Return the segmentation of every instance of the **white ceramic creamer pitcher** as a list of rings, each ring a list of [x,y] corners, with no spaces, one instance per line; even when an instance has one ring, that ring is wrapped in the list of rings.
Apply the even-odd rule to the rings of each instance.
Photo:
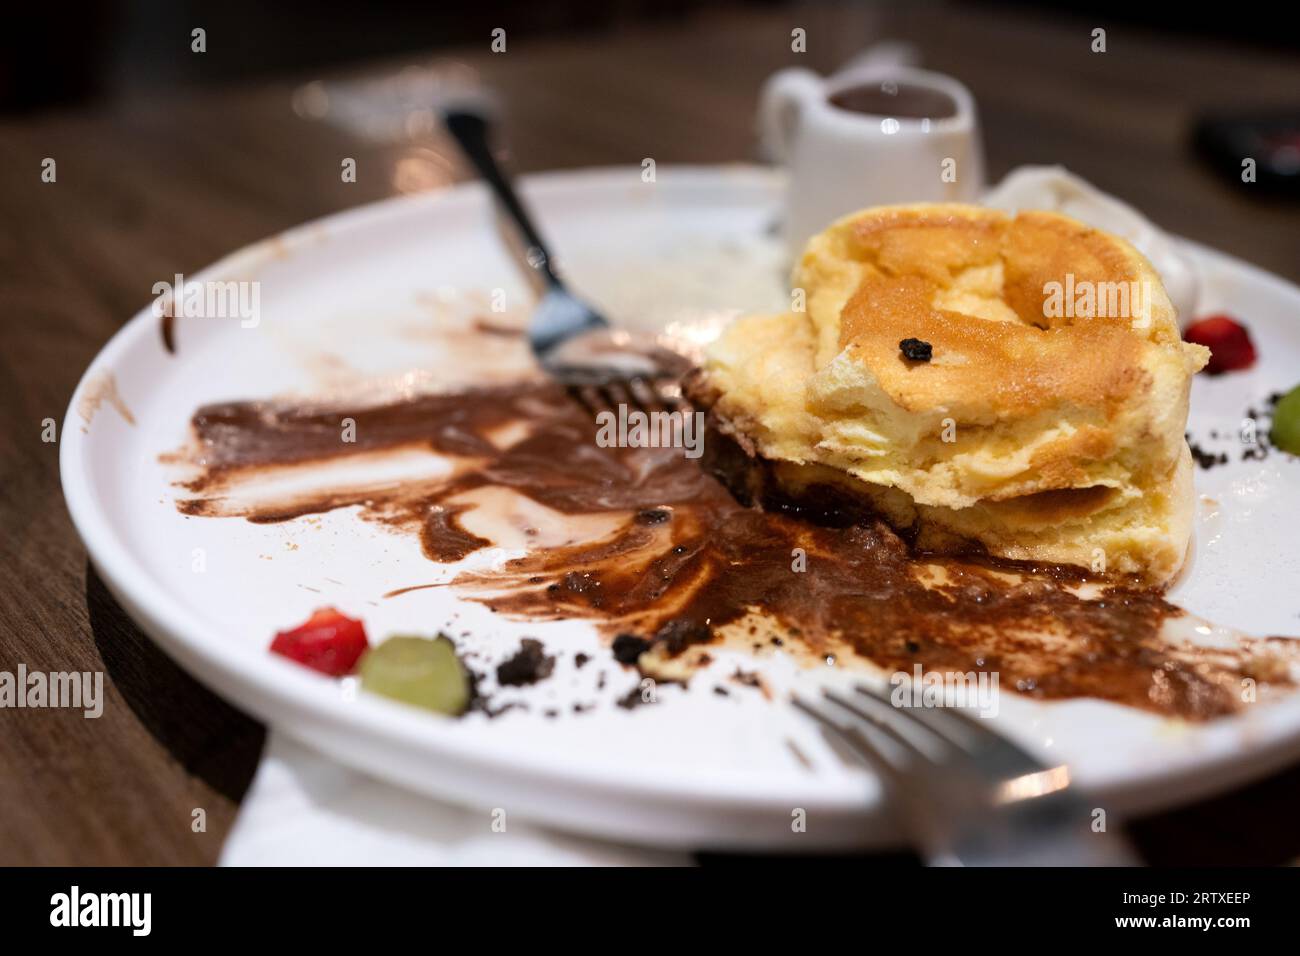
[[[761,94],[759,118],[760,132],[766,150],[790,172],[784,228],[792,257],[798,255],[809,238],[845,214],[874,205],[917,202],[976,201],[984,187],[983,155],[974,100],[967,88],[951,77],[899,64],[870,62],[851,66],[826,79],[802,67],[784,70],[770,77]]]

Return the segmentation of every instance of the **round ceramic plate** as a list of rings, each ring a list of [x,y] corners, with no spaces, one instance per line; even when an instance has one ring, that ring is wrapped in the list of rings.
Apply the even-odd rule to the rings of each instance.
[[[448,577],[421,555],[417,542],[343,510],[268,526],[233,518],[185,517],[175,507],[177,468],[161,457],[185,443],[190,413],[208,401],[306,392],[416,367],[426,377],[454,376],[460,360],[439,327],[501,301],[523,310],[529,295],[498,233],[485,191],[472,186],[384,202],[322,220],[233,255],[190,279],[259,281],[260,320],[178,318],[170,353],[151,309],[143,309],[98,355],[75,393],[62,432],[61,471],[68,507],[98,572],[129,613],[167,653],[212,689],[271,725],[346,763],[428,794],[583,832],[662,845],[844,848],[888,844],[898,839],[871,775],[840,756],[793,708],[755,692],[711,693],[738,665],[725,654],[688,687],[660,687],[657,706],[622,709],[612,703],[636,683],[636,675],[616,665],[587,622],[519,625],[440,587],[384,598],[385,593]],[[642,325],[710,326],[741,311],[782,307],[784,264],[773,232],[782,182],[764,170],[725,168],[660,168],[656,183],[643,183],[639,167],[546,175],[526,180],[525,191],[579,291],[619,320]],[[1275,452],[1263,461],[1242,461],[1236,435],[1244,410],[1290,385],[1300,362],[1300,289],[1226,256],[1188,245],[1203,274],[1202,312],[1226,310],[1248,321],[1262,356],[1255,370],[1194,384],[1191,432],[1232,459],[1199,475],[1194,561],[1174,592],[1174,601],[1213,620],[1256,634],[1300,634],[1296,588],[1300,552],[1290,519],[1300,508],[1300,461]],[[1042,754],[1066,760],[1099,805],[1120,816],[1188,800],[1260,776],[1300,755],[1300,695],[1206,725],[1190,725],[1096,700],[1039,703],[1004,693],[995,726]],[[326,603],[365,619],[371,636],[447,629],[486,673],[526,635],[539,636],[559,659],[554,676],[529,690],[528,709],[451,721],[359,692],[352,682],[327,679],[268,653],[270,637]],[[779,691],[826,675],[802,671],[778,652],[757,663]],[[798,809],[807,821],[804,833],[791,826]],[[581,650],[593,656],[582,669],[572,659]]]

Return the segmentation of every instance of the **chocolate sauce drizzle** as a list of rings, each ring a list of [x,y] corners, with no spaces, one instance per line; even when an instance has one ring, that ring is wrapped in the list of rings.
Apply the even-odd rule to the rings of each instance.
[[[465,571],[452,583],[462,594],[514,618],[537,620],[576,618],[594,621],[608,637],[631,633],[649,642],[651,656],[667,662],[709,644],[752,633],[759,618],[785,650],[850,663],[855,656],[891,671],[997,671],[1002,687],[1041,699],[1095,697],[1198,721],[1241,709],[1243,679],[1289,686],[1286,670],[1269,655],[1284,639],[1244,639],[1231,649],[1208,649],[1171,639],[1161,628],[1182,612],[1156,592],[1121,581],[1091,580],[1082,569],[917,553],[886,525],[828,490],[797,502],[768,496],[763,508],[743,505],[708,468],[671,448],[600,448],[592,414],[553,384],[529,382],[352,409],[281,402],[235,402],[202,407],[193,417],[198,473],[177,505],[184,513],[278,521],[356,504],[363,517],[416,533],[429,560],[453,563],[492,543],[462,526],[466,506],[456,498],[478,488],[505,488],[565,515],[603,514],[623,519],[612,534],[555,548],[537,548],[497,571]],[[255,488],[261,477],[284,467],[412,448],[431,450],[455,462],[450,475],[378,489],[336,487],[269,504],[232,504],[231,490]],[[706,437],[706,461],[726,476],[736,452],[713,431]],[[525,423],[524,437],[500,447],[501,428]],[[354,419],[356,442],[339,441],[344,418]]]

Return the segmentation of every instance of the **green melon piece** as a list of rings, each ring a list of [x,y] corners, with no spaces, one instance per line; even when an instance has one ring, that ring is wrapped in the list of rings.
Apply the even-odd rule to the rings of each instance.
[[[1284,451],[1300,456],[1300,386],[1297,386],[1281,398],[1275,407],[1269,437],[1272,444]]]
[[[468,706],[471,695],[469,676],[459,659],[452,640],[441,634],[434,638],[400,635],[390,637],[364,655],[359,664],[361,687],[367,691],[415,706],[453,716],[462,714]]]

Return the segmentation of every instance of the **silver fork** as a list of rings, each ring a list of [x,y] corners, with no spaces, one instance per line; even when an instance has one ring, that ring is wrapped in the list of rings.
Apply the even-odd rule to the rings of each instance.
[[[816,704],[796,696],[792,703],[841,739],[876,771],[895,814],[930,865],[1003,866],[1131,866],[1139,863],[1125,839],[1117,833],[1093,831],[1094,810],[1082,797],[1064,765],[1049,766],[986,727],[981,720],[953,707],[896,707],[888,697],[859,684],[849,693],[823,690],[824,703]]]
[[[494,158],[488,142],[488,120],[478,112],[458,110],[444,114],[445,125],[518,230],[525,246],[523,260],[540,278],[544,293],[532,316],[527,333],[531,349],[544,370],[590,408],[625,406],[647,410],[683,408],[679,380],[687,365],[681,355],[657,346],[632,347],[630,335],[614,332],[605,316],[571,293],[555,271],[553,258],[510,182]]]

